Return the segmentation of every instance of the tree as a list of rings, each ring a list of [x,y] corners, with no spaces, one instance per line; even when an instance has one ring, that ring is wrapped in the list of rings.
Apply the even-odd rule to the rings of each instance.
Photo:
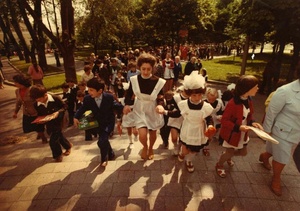
[[[17,7],[15,6],[18,6],[9,0],[6,0],[6,2],[8,9],[10,13],[10,21],[7,15],[6,18],[6,22],[8,23],[9,21],[12,25],[19,39],[19,40],[24,52],[25,60],[27,63],[30,62],[30,58],[29,55],[30,53],[24,37],[20,28],[19,22],[18,19],[18,15],[16,11]],[[23,58],[23,53],[20,53],[22,56]]]
[[[16,51],[18,55],[20,60],[24,60],[24,57],[21,50],[19,45],[16,40],[12,32],[11,21],[10,23],[9,16],[9,9],[6,4],[6,1],[2,1],[0,4],[0,8],[2,12],[0,15],[0,28],[1,28],[4,35],[4,44],[6,51],[7,55],[10,55],[11,53],[11,43],[14,47],[15,52]]]
[[[115,0],[104,0],[102,1],[90,0],[86,2],[87,16],[86,14],[82,17],[82,21],[78,23],[79,34],[78,38],[81,42],[93,44],[94,52],[96,54],[101,44],[109,43],[113,45],[114,44],[122,44],[122,39],[126,39],[131,34],[133,25],[130,19],[134,10],[131,0],[125,0],[121,1]]]
[[[23,6],[33,18],[35,22],[43,32],[44,34],[48,36],[51,40],[58,48],[61,52],[63,57],[64,63],[65,75],[67,80],[72,80],[77,82],[75,67],[74,53],[75,45],[75,41],[74,36],[75,32],[74,27],[74,12],[72,4],[72,0],[61,0],[60,3],[61,7],[62,35],[62,40],[59,40],[44,24],[40,18],[31,7],[26,0],[19,0],[20,6]]]
[[[187,38],[191,41],[196,40],[200,33],[193,33],[193,32],[207,29],[207,27],[213,25],[214,17],[213,13],[211,12],[212,6],[211,1],[205,0],[189,0],[185,1],[175,0],[162,1],[156,0],[151,3],[150,9],[148,13],[145,17],[145,23],[146,29],[149,34],[149,39],[152,39],[154,43],[156,40],[160,41],[160,44],[170,44],[172,47],[172,53],[174,48],[174,43],[176,42],[179,49],[180,42],[182,38],[179,33],[182,29],[189,31]]]

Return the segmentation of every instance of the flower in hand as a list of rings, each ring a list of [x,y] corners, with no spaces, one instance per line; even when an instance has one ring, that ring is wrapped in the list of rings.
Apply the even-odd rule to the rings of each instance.
[[[209,126],[205,132],[204,134],[206,137],[210,137],[214,136],[216,132],[216,128],[212,126]]]
[[[163,114],[165,109],[164,108],[163,106],[159,105],[157,105],[156,108],[156,112],[160,114]]]

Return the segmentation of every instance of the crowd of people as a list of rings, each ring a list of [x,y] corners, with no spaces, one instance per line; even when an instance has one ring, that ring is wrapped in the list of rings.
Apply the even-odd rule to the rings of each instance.
[[[117,51],[113,57],[106,56],[100,57],[93,54],[85,61],[84,72],[79,83],[69,80],[61,86],[63,93],[62,98],[49,94],[41,83],[30,84],[29,79],[21,75],[15,76],[14,81],[18,88],[16,91],[17,101],[14,118],[23,104],[23,126],[24,132],[37,131],[44,144],[48,142],[44,133],[45,127],[50,137],[49,143],[54,159],[58,162],[71,153],[72,145],[63,134],[62,127],[65,119],[69,119],[68,126],[79,127],[86,112],[92,112],[93,120],[97,122],[96,126],[85,131],[85,141],[93,141],[93,136],[98,138],[97,144],[99,148],[102,168],[107,166],[109,161],[114,159],[115,155],[109,141],[116,127],[122,135],[122,127],[126,128],[129,144],[133,145],[132,136],[143,146],[140,155],[142,160],[152,160],[155,156],[153,148],[159,131],[165,148],[169,148],[169,137],[171,137],[172,149],[179,161],[184,162],[188,172],[192,173],[196,170],[193,163],[197,152],[202,151],[205,156],[209,156],[209,142],[218,140],[224,151],[215,166],[216,174],[223,178],[227,175],[224,165],[225,161],[231,168],[235,163],[232,158],[236,156],[245,156],[247,152],[247,146],[250,140],[248,133],[252,126],[266,131],[280,141],[279,146],[267,142],[266,152],[262,153],[259,159],[265,168],[274,172],[271,188],[276,195],[281,195],[280,176],[284,165],[288,163],[293,146],[299,143],[299,135],[297,126],[299,115],[299,80],[278,89],[273,96],[268,107],[265,118],[264,127],[253,119],[253,107],[252,98],[259,90],[259,80],[253,75],[243,75],[223,93],[213,87],[207,87],[207,72],[198,57],[192,55],[183,70],[180,55],[173,57],[168,50],[163,57],[152,52],[139,52],[135,51],[125,55]],[[31,124],[37,117],[47,115],[52,117],[48,119],[43,119],[35,124]],[[295,122],[295,128],[286,126],[288,121]],[[272,167],[268,160],[273,155]],[[180,75],[183,75],[183,82],[179,83]],[[28,106],[34,111],[29,113]],[[282,116],[279,121],[277,116]],[[63,153],[61,148],[66,149]]]

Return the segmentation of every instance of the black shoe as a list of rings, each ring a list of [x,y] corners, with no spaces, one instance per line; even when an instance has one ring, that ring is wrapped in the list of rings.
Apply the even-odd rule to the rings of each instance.
[[[85,139],[85,141],[92,141],[92,136],[86,136]]]

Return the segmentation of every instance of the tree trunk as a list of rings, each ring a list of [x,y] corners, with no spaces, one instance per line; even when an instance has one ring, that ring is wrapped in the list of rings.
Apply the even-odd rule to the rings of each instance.
[[[19,46],[14,37],[11,30],[10,29],[9,20],[8,22],[8,18],[6,15],[6,24],[2,18],[0,18],[0,26],[4,34],[6,34],[9,39],[8,43],[6,43],[6,48],[9,54],[10,54],[10,48],[9,44],[12,43],[14,45],[15,49],[16,50],[20,60],[24,60],[24,57]]]
[[[273,83],[273,87],[277,87],[276,86],[278,82],[280,77],[280,73],[282,64],[282,59],[285,46],[286,42],[283,40],[281,40],[279,46],[279,50],[277,56],[274,74]]]
[[[295,77],[295,71],[299,61],[300,44],[300,43],[296,42],[294,42],[293,45],[294,46],[293,50],[293,54],[291,63],[288,75],[287,76],[287,82],[292,82]]]
[[[262,55],[264,48],[264,46],[265,42],[263,41],[261,43],[261,47],[260,52]]]
[[[43,70],[45,73],[48,69],[47,62],[45,54],[45,41],[42,29],[41,28],[37,23],[34,23],[35,27],[36,29],[37,27],[38,39],[38,43],[36,43],[38,57],[38,61],[40,66]],[[35,9],[34,7],[35,12],[40,19],[42,19],[41,14],[41,0],[36,0],[35,3]]]
[[[240,75],[244,75],[245,74],[247,59],[249,48],[250,40],[250,36],[248,35],[246,36],[246,40],[245,42],[243,54],[241,68]]]
[[[62,44],[64,51],[63,53],[64,65],[66,80],[71,80],[77,83],[77,79],[75,67],[75,63],[74,54],[75,49],[74,28],[74,10],[72,4],[72,0],[61,0],[61,12],[62,32],[63,32],[62,37]]]
[[[16,5],[12,5],[10,0],[7,0],[7,5],[10,11],[11,17],[11,22],[18,37],[23,48],[25,58],[25,62],[28,63],[30,63],[30,56],[29,58],[30,53],[29,48],[28,50],[27,44],[21,30],[17,20],[16,21],[17,15],[15,11],[15,9]],[[23,58],[23,54],[21,52],[22,56]]]

